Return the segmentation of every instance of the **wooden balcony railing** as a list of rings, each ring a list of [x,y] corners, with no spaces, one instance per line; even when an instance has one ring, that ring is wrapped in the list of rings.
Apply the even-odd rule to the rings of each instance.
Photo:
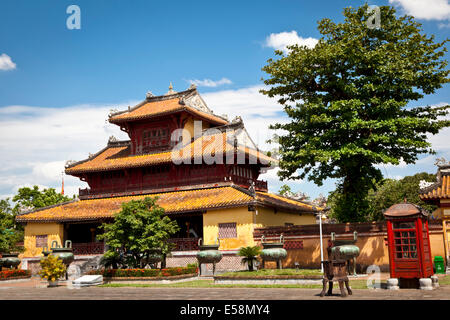
[[[88,243],[73,243],[72,246],[74,255],[84,255],[103,254],[104,252],[104,243],[102,242],[90,242]]]
[[[169,240],[170,242],[175,244],[175,249],[174,247],[173,251],[191,251],[198,250],[198,242],[199,238],[173,238]]]
[[[166,179],[156,180],[143,184],[129,184],[125,186],[120,185],[109,187],[96,188],[92,190],[88,188],[83,189],[79,189],[79,195],[80,197],[92,195],[133,192],[138,192],[147,189],[169,188],[181,186],[216,183],[226,181],[231,181],[243,187],[249,187],[252,180],[248,178],[235,175],[231,175],[226,177],[222,176],[206,176],[192,177],[188,179],[179,179],[175,181],[169,181]],[[257,180],[253,180],[255,184],[255,189],[259,191],[267,191],[267,181]]]

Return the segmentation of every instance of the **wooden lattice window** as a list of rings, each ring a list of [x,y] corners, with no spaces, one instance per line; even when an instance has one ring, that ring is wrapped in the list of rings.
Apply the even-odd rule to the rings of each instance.
[[[395,257],[398,259],[417,259],[417,253],[416,232],[413,228],[415,227],[414,222],[402,222],[398,223],[394,223],[394,230],[395,252]]]
[[[48,235],[36,235],[36,248],[40,248],[47,247],[48,245]]]
[[[219,238],[237,238],[237,230],[236,223],[234,222],[232,223],[219,223]]]
[[[169,127],[161,127],[159,128],[154,128],[142,131],[142,152],[147,154],[151,150],[159,147],[168,145],[170,137],[169,132]]]

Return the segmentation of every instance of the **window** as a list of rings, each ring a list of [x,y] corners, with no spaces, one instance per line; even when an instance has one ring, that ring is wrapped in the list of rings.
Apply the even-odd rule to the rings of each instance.
[[[228,238],[237,238],[237,232],[236,223],[234,222],[232,223],[219,223],[219,239]]]
[[[162,127],[160,128],[154,128],[142,131],[142,144],[141,149],[143,153],[148,153],[153,149],[157,149],[162,146],[165,146],[169,144],[169,127]]]
[[[36,248],[39,248],[48,247],[48,235],[36,235]]]
[[[416,259],[417,257],[416,231],[412,230],[407,231],[399,231],[394,232],[395,250],[395,257],[398,259]]]

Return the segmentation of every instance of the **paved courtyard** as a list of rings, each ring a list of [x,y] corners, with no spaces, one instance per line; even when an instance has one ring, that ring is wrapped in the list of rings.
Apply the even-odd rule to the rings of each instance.
[[[221,300],[316,300],[320,299],[327,300],[339,300],[343,299],[338,295],[339,289],[335,287],[334,296],[322,298],[318,296],[320,289],[272,288],[175,288],[153,287],[86,287],[77,289],[65,286],[54,288],[46,288],[46,283],[37,278],[33,278],[29,280],[16,282],[4,282],[0,284],[0,300],[93,300],[97,299],[104,300]],[[450,286],[441,286],[440,288],[430,291],[411,289],[405,289],[394,291],[382,289],[354,289],[354,294],[345,299],[368,300],[450,300]]]

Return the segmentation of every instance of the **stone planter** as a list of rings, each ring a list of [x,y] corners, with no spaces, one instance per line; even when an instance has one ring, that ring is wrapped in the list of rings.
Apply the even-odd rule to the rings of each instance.
[[[53,281],[49,280],[48,282],[48,286],[46,286],[50,288],[53,287],[58,287],[58,280]]]

